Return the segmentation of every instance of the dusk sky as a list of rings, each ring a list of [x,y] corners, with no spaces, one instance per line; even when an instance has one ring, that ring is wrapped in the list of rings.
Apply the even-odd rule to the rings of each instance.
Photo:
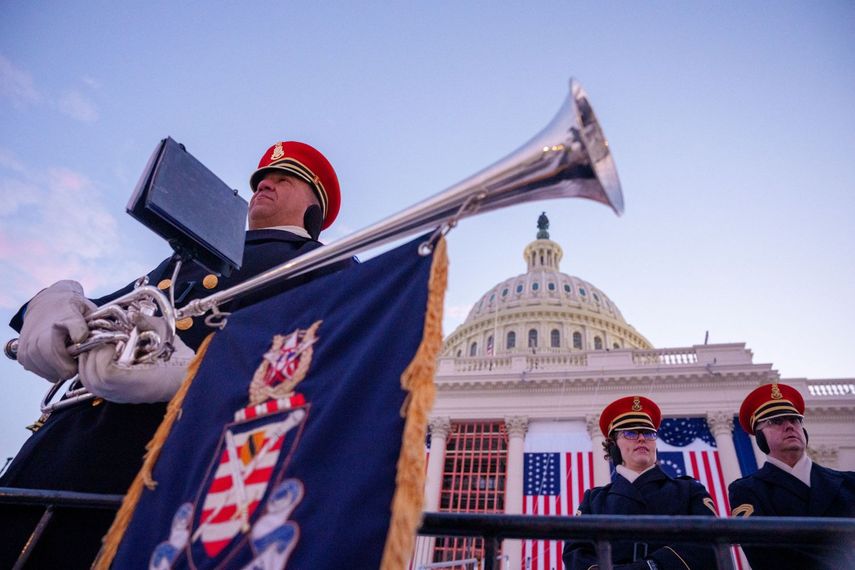
[[[597,285],[615,302],[627,320],[658,349],[704,343],[745,343],[758,363],[770,363],[785,378],[855,378],[855,351],[852,346],[855,215],[855,3],[848,1],[792,2],[441,2],[357,3],[333,2],[5,2],[0,5],[0,316],[3,324],[35,293],[59,279],[79,279],[90,296],[101,296],[144,274],[170,253],[167,244],[125,213],[125,205],[153,148],[170,135],[248,200],[248,179],[265,149],[278,140],[299,139],[320,148],[335,166],[342,186],[343,208],[336,224],[321,236],[328,243],[365,227],[455,184],[522,145],[551,119],[566,96],[571,76],[585,86],[614,154],[627,208],[622,218],[591,200],[534,202],[467,219],[449,235],[450,272],[444,332],[449,335],[483,293],[498,282],[525,271],[521,250],[535,237],[539,212],[549,215],[551,237],[565,249],[561,270]],[[26,438],[47,383],[2,358],[0,373],[5,390],[0,416],[0,460],[13,455]],[[17,335],[8,327],[2,341]]]

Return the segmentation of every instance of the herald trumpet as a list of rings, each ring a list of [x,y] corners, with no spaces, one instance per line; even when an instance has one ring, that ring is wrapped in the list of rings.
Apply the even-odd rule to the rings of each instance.
[[[419,203],[340,240],[320,247],[233,287],[190,302],[176,310],[163,293],[151,287],[142,287],[99,309],[100,317],[114,310],[110,306],[139,309],[140,304],[153,304],[160,308],[173,336],[177,320],[212,313],[205,322],[213,326],[219,315],[218,306],[275,282],[295,277],[382,245],[436,227],[433,234],[419,249],[424,254],[429,253],[436,239],[450,230],[463,218],[529,201],[559,198],[587,198],[607,205],[618,215],[622,214],[624,206],[620,182],[610,148],[586,92],[577,80],[570,78],[569,92],[555,116],[541,131],[515,151],[470,177]],[[69,351],[75,354],[106,342],[118,343],[117,357],[130,364],[147,359],[169,357],[169,339],[149,339],[144,351],[134,347],[136,340],[126,330],[114,337],[112,331],[102,331],[84,346],[74,345]],[[123,317],[115,315],[107,320],[113,326]],[[93,328],[98,330],[98,319],[89,319]]]

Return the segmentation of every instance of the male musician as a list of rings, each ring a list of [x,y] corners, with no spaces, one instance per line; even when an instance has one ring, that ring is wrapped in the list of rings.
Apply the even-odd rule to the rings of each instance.
[[[855,473],[836,471],[814,463],[806,453],[808,434],[803,424],[805,406],[803,398],[796,388],[780,383],[759,386],[745,398],[740,409],[739,420],[745,432],[755,435],[758,446],[768,457],[760,471],[729,484],[729,495],[733,516],[796,516],[819,517],[855,517]],[[742,547],[754,570],[792,568],[855,568],[855,553],[852,545],[828,547],[759,547],[746,545]]]
[[[612,483],[586,491],[576,515],[596,514],[611,515],[698,515],[715,516],[714,502],[702,484],[688,476],[672,478],[659,467],[656,460],[657,431],[661,422],[661,410],[652,400],[639,396],[627,396],[611,403],[601,412],[600,427],[606,439],[603,445],[606,452],[606,458],[616,467]],[[711,548],[692,544],[670,544],[646,542],[627,536],[628,540],[612,543],[612,558],[617,570],[677,570],[715,568],[715,556]],[[590,542],[569,540],[564,545],[563,560],[568,570],[589,570],[597,568],[597,558]]]
[[[64,280],[38,293],[13,319],[10,325],[21,333],[17,360],[27,369],[53,382],[79,375],[79,381],[98,398],[51,413],[42,426],[30,437],[0,480],[0,486],[115,494],[124,494],[142,464],[146,446],[164,415],[166,403],[181,385],[187,365],[204,338],[214,330],[204,325],[204,316],[177,322],[176,351],[169,361],[124,367],[114,363],[114,346],[104,345],[80,356],[77,362],[68,355],[65,345],[83,340],[88,334],[85,316],[94,308],[133,290],[134,284],[94,301],[87,300],[79,283]],[[177,277],[174,300],[178,306],[232,286],[320,246],[318,234],[333,223],[340,209],[340,187],[334,168],[320,152],[305,143],[279,141],[265,152],[249,181],[253,194],[249,207],[243,266],[226,279],[206,272],[197,264],[185,264]],[[37,567],[88,568],[114,515],[110,511],[58,512],[30,561]],[[22,509],[16,513],[3,512],[0,534],[0,567],[10,567],[37,521],[37,514]],[[306,276],[263,288],[221,307],[222,311],[233,311],[314,278],[351,265],[351,259]],[[145,277],[163,290],[170,286],[175,260],[167,259]],[[159,328],[161,319],[149,318],[138,322],[140,328]]]

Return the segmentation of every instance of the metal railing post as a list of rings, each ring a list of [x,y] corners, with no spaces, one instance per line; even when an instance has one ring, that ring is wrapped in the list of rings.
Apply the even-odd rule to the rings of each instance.
[[[54,509],[54,505],[48,505],[36,526],[21,551],[13,567],[13,570],[19,570],[23,568],[36,546],[43,533],[53,517]]]
[[[595,546],[598,562],[598,568],[601,570],[613,570],[612,555],[612,551],[611,542],[604,540],[595,541]]]

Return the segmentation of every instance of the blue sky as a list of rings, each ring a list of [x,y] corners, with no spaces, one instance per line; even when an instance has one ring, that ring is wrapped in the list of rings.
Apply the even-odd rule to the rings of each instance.
[[[759,362],[771,363],[786,377],[855,378],[851,338],[855,244],[855,5],[850,2],[567,2],[297,3],[155,2],[92,2],[2,2],[0,10],[0,319],[4,322],[36,291],[62,277],[80,280],[93,297],[110,291],[143,274],[169,253],[166,244],[124,213],[125,205],[152,149],[169,134],[248,199],[247,180],[261,153],[277,139],[301,139],[322,149],[336,167],[343,187],[343,213],[323,238],[330,242],[441,191],[514,150],[547,123],[566,96],[568,79],[575,75],[587,89],[613,150],[624,190],[626,213],[620,219],[604,206],[583,200],[550,201],[517,206],[464,221],[449,237],[451,267],[444,332],[450,333],[482,293],[501,280],[524,271],[522,249],[535,236],[537,215],[545,209],[551,220],[551,236],[566,250],[562,269],[604,289],[631,323],[657,347],[683,347],[704,342],[745,342]],[[13,454],[29,433],[22,428],[36,418],[44,383],[4,359],[0,369],[6,391],[0,417],[0,459]]]

